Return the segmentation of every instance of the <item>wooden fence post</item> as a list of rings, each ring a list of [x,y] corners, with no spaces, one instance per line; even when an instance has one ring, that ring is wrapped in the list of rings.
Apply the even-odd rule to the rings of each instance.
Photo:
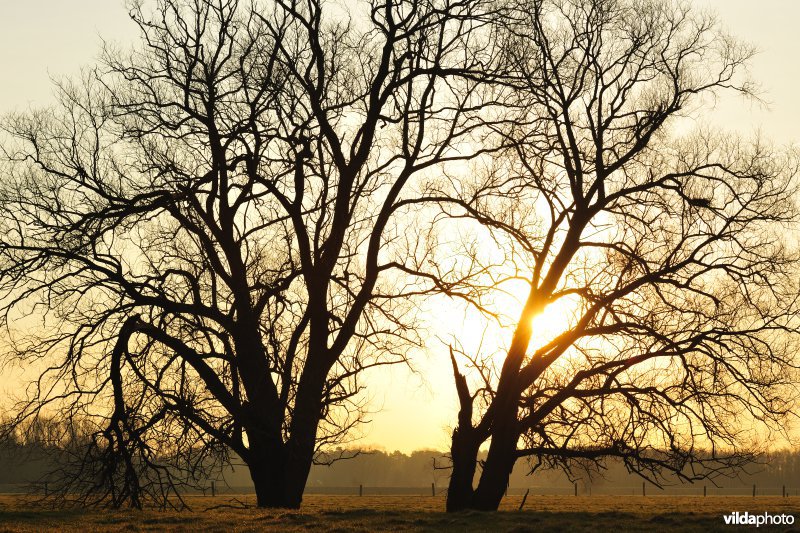
[[[521,511],[523,508],[526,502],[530,489],[528,488],[525,493],[521,502],[519,506],[518,511]]]
[[[435,496],[435,483],[431,483],[431,494],[434,498]]]
[[[707,495],[707,486],[704,485],[703,490],[703,496],[706,497]]]
[[[646,490],[645,483],[643,480],[642,485],[642,495],[643,497],[646,496]]]
[[[574,484],[574,494],[577,498],[578,494],[578,486],[576,481]]]
[[[215,481],[212,480],[211,483],[211,493],[212,497],[215,497],[216,493],[215,488]]]
[[[363,496],[363,484],[360,484],[359,487],[359,496]]]
[[[754,498],[756,495],[756,484],[753,484],[753,490],[752,492]]]

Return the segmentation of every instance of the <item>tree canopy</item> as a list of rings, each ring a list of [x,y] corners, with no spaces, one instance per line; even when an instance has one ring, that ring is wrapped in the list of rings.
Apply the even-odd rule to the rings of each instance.
[[[341,443],[364,416],[361,373],[374,366],[405,362],[407,348],[420,342],[393,273],[406,247],[415,245],[401,215],[417,175],[436,164],[467,158],[481,149],[463,149],[478,124],[473,117],[490,103],[476,96],[477,76],[492,53],[473,42],[489,10],[483,2],[400,1],[366,2],[348,14],[318,2],[210,0],[159,0],[152,9],[134,2],[130,16],[140,29],[140,43],[129,52],[106,49],[101,64],[76,81],[65,81],[57,88],[58,104],[51,109],[9,116],[2,125],[9,135],[0,198],[0,291],[4,326],[10,327],[32,308],[44,316],[44,326],[16,336],[8,357],[43,369],[17,408],[16,426],[41,413],[93,423],[96,428],[87,453],[59,487],[66,493],[83,495],[90,501],[140,506],[145,499],[166,504],[178,485],[204,476],[201,466],[225,461],[232,452],[249,465],[260,505],[298,506],[314,454],[331,442]]]

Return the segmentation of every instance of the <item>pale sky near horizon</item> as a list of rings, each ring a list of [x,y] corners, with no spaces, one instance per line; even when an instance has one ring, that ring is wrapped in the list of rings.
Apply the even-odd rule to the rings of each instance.
[[[48,104],[51,100],[52,88],[50,79],[77,74],[81,67],[92,65],[100,50],[101,38],[125,45],[136,35],[136,29],[128,19],[122,0],[0,0],[0,114]],[[722,23],[735,35],[755,45],[761,52],[751,63],[752,77],[761,84],[766,107],[736,99],[722,100],[706,118],[722,127],[745,134],[759,130],[777,144],[799,142],[800,99],[797,88],[800,81],[800,33],[797,26],[800,21],[800,0],[692,0],[696,6],[716,11]],[[426,352],[414,357],[419,374],[413,374],[400,368],[374,377],[368,389],[376,414],[371,417],[374,422],[362,428],[363,438],[358,444],[406,452],[422,448],[446,449],[449,445],[449,428],[455,421],[456,400],[446,348],[439,340],[431,339]],[[0,397],[15,386],[15,375],[0,375]]]

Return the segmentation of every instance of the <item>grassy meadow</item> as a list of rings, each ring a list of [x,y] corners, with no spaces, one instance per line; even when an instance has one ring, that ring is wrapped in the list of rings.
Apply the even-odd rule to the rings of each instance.
[[[79,509],[67,510],[46,509],[20,496],[0,495],[0,533],[54,531],[95,533],[109,531],[202,531],[227,533],[257,531],[303,532],[308,531],[347,532],[400,531],[494,532],[563,531],[715,531],[748,530],[743,526],[725,526],[722,516],[733,511],[778,514],[793,514],[800,520],[800,498],[761,497],[609,496],[529,496],[523,511],[517,511],[522,496],[510,496],[505,499],[499,513],[466,512],[453,514],[443,513],[444,503],[443,497],[407,496],[362,496],[307,495],[300,511],[284,511],[229,507],[253,503],[251,499],[196,497],[189,499],[192,510],[182,512],[147,510],[141,512]],[[800,531],[800,525],[762,528],[767,530]]]

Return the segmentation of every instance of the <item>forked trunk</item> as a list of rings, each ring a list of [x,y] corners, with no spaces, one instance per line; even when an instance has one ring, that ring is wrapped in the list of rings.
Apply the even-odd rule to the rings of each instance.
[[[298,508],[300,503],[298,499],[290,497],[286,490],[284,466],[271,458],[253,459],[248,465],[256,494],[257,506],[269,508]]]
[[[468,509],[486,511],[496,511],[506,491],[512,470],[516,460],[516,446],[519,436],[515,423],[515,418],[509,417],[505,424],[497,423],[493,432],[488,456],[482,468],[477,489],[473,489],[473,480],[476,468],[480,442],[476,439],[460,435],[458,430],[454,432],[451,447],[453,467],[449,488],[446,509],[450,512]]]
[[[516,413],[512,412],[505,420],[497,421],[492,434],[492,439],[487,458],[483,466],[479,483],[473,497],[471,509],[486,511],[496,511],[507,489],[511,473],[516,460],[516,448],[519,437],[519,433],[516,426]]]
[[[312,460],[312,456],[300,457],[295,454],[254,454],[248,464],[249,469],[256,493],[257,506],[269,508],[284,508],[297,509],[301,505],[304,491]]]
[[[279,432],[273,432],[271,440],[265,433],[259,440],[257,431],[251,431],[253,436],[248,464],[255,488],[258,507],[300,508],[306,483],[314,457],[321,402],[320,397],[324,382],[326,368],[318,369],[306,372],[301,380],[295,403],[291,428],[291,435],[285,443],[280,441]]]

